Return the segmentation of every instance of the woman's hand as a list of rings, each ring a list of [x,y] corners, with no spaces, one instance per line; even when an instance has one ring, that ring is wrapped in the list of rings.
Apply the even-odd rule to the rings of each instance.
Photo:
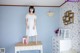
[[[35,28],[35,24],[33,27],[33,31]]]
[[[28,21],[28,17],[26,20],[26,29],[29,29]]]
[[[36,25],[36,19],[34,19],[34,23],[33,30],[35,29]]]
[[[29,29],[29,26],[27,26],[27,29]]]

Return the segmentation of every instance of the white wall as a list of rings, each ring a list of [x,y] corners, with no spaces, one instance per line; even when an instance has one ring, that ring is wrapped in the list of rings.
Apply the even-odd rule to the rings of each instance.
[[[72,48],[77,50],[78,52],[79,50],[79,38],[80,40],[78,33],[78,16],[79,18],[78,14],[79,15],[78,11],[78,7],[77,2],[68,2],[64,4],[60,9],[60,24],[61,28],[67,28],[71,30],[70,33],[70,38],[72,42]],[[74,13],[74,23],[68,25],[64,25],[62,18],[63,17],[65,12],[69,10],[72,10]]]
[[[78,50],[80,51],[80,2],[78,2],[78,48],[79,46]]]

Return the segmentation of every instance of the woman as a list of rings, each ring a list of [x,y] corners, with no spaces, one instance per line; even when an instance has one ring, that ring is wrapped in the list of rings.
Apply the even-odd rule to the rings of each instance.
[[[29,12],[26,16],[26,34],[29,41],[29,37],[33,36],[37,36],[36,25],[36,19],[35,10],[34,6],[30,6],[29,8]]]

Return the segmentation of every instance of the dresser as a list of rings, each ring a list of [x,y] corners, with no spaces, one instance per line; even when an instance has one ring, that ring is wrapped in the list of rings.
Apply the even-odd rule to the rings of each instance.
[[[53,50],[52,48],[53,52],[51,53],[61,53],[65,51],[69,51],[70,50],[72,46],[71,45],[71,40],[69,39],[61,39],[58,37],[54,38],[53,38],[52,42],[52,46]]]

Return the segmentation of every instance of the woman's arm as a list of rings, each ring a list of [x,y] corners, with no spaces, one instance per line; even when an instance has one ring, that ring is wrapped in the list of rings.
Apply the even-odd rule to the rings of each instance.
[[[36,19],[34,19],[34,26],[36,26]]]
[[[28,22],[28,17],[26,20],[26,28],[29,29]]]
[[[34,19],[34,24],[33,29],[35,29],[36,25],[36,19]]]

